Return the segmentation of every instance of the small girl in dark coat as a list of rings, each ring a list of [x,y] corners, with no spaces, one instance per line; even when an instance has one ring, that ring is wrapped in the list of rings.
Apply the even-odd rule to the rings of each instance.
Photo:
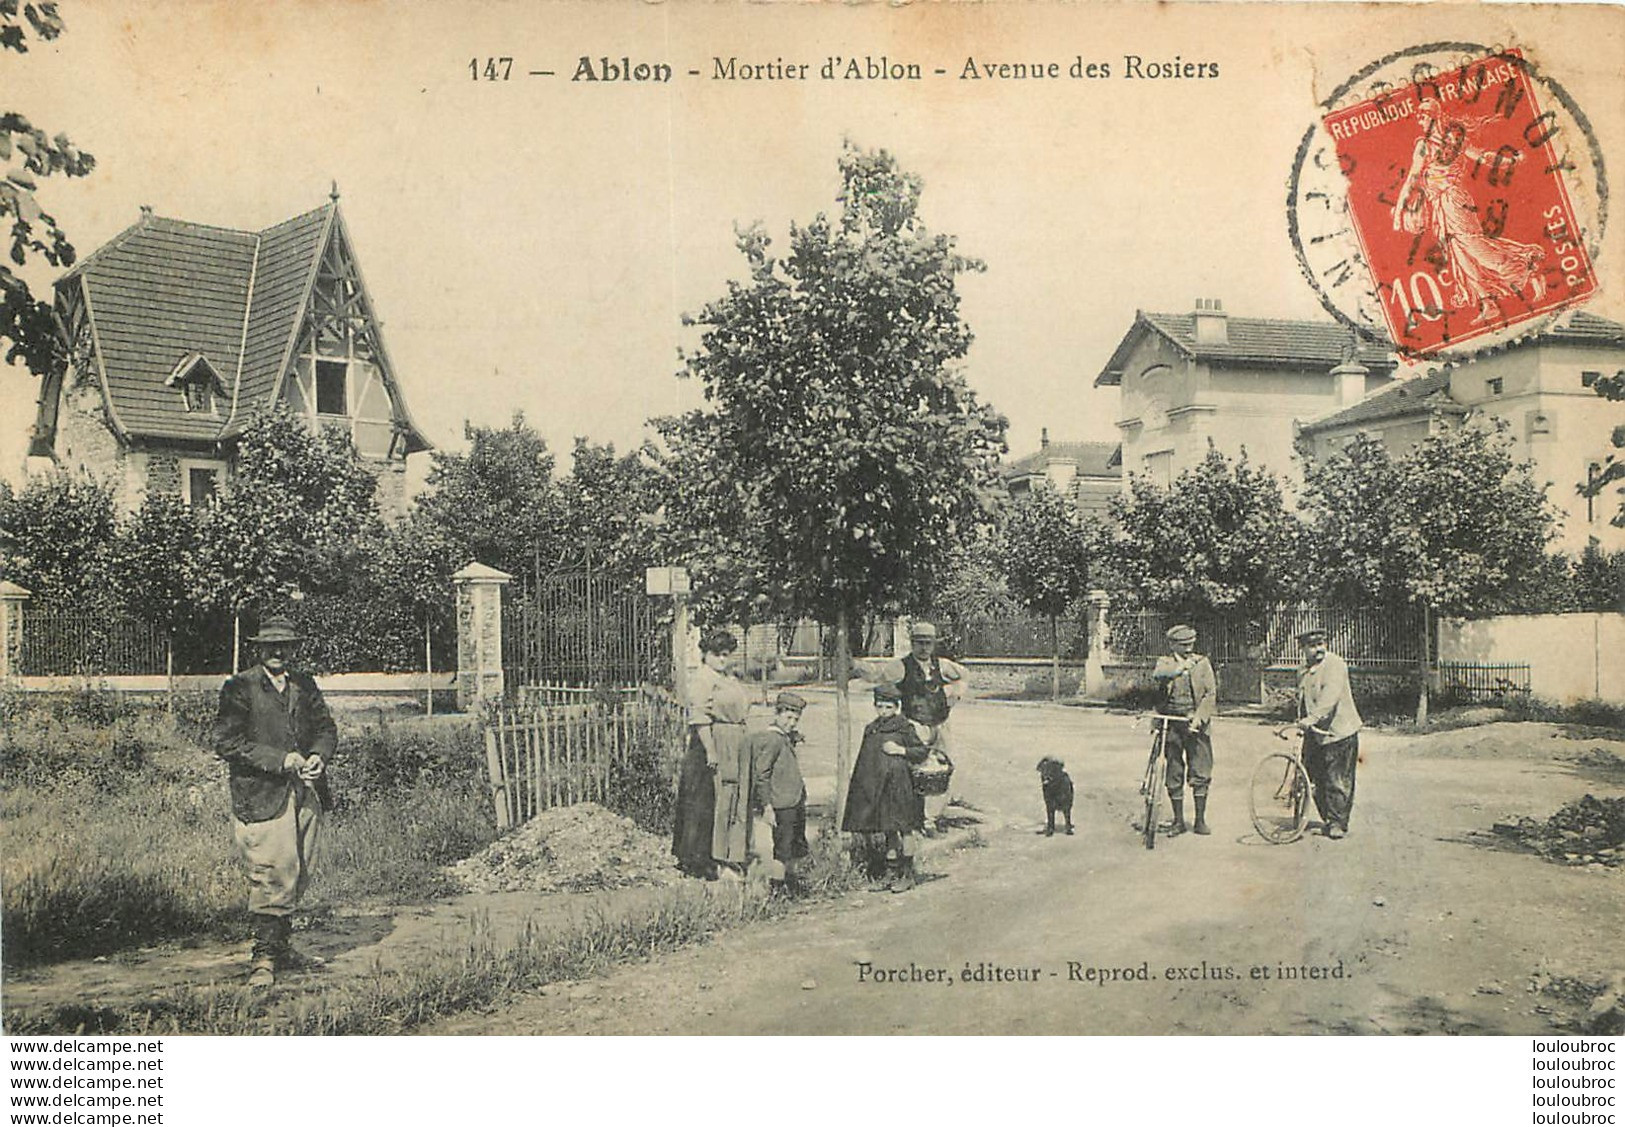
[[[914,725],[901,714],[901,694],[895,686],[885,683],[873,691],[877,717],[865,729],[849,785],[842,823],[843,832],[885,836],[885,852],[891,892],[902,892],[914,887],[912,835],[922,829],[924,803],[915,788],[909,764],[922,762],[929,752]],[[888,863],[891,851],[898,853],[895,865]]]

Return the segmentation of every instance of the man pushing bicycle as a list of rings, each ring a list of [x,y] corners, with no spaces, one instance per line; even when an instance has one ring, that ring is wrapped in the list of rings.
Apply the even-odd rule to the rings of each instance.
[[[1201,836],[1211,833],[1205,819],[1208,792],[1213,766],[1213,752],[1209,729],[1216,710],[1217,684],[1212,665],[1205,656],[1195,653],[1196,630],[1189,625],[1179,624],[1165,632],[1171,653],[1158,658],[1152,674],[1163,690],[1162,713],[1183,718],[1183,722],[1168,724],[1166,784],[1173,812],[1173,823],[1168,836],[1176,836],[1187,831],[1183,810],[1183,794],[1187,776],[1194,803],[1194,826],[1188,827]]]
[[[1335,840],[1347,835],[1355,790],[1355,775],[1359,756],[1358,733],[1363,724],[1354,701],[1346,661],[1328,648],[1326,630],[1312,625],[1298,635],[1305,662],[1298,676],[1299,727],[1303,734],[1302,759],[1310,777],[1315,805],[1322,818],[1324,835]]]

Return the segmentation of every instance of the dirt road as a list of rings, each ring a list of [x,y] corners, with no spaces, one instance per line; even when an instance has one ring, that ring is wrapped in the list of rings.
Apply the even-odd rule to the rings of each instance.
[[[1625,792],[1625,744],[1540,725],[1496,724],[1419,737],[1364,733],[1352,835],[1339,842],[1313,836],[1288,846],[1265,845],[1251,831],[1244,786],[1257,759],[1281,746],[1265,725],[1237,718],[1218,720],[1211,837],[1182,836],[1146,852],[1133,828],[1147,737],[1123,715],[1045,705],[968,702],[956,710],[957,794],[978,809],[981,825],[936,846],[924,863],[927,879],[909,894],[870,893],[799,907],[790,917],[725,933],[712,942],[582,982],[553,984],[490,1013],[467,1013],[421,1029],[434,1034],[618,1033],[1545,1033],[1574,1026],[1586,999],[1531,990],[1531,982],[1599,981],[1625,969],[1617,940],[1625,923],[1625,872],[1566,866],[1492,847],[1485,831],[1520,814],[1542,818],[1581,795]],[[527,926],[565,922],[603,902],[628,903],[657,892],[635,889],[597,896],[481,894],[407,908],[336,906],[304,944],[334,959],[326,973],[289,984],[290,1005],[300,991],[460,947],[474,922],[500,941]],[[179,983],[240,989],[244,946],[206,941],[8,973],[4,999],[11,1014],[159,997]],[[1045,753],[1063,758],[1077,786],[1076,836],[1044,838],[1036,762]],[[827,788],[833,776],[833,697],[810,693],[806,771]]]
[[[1265,845],[1251,832],[1244,785],[1255,761],[1278,744],[1267,727],[1239,719],[1218,721],[1211,838],[1186,835],[1146,852],[1131,827],[1146,738],[1121,716],[1075,709],[974,702],[956,714],[962,769],[954,791],[982,810],[981,846],[933,855],[930,880],[906,895],[872,894],[726,935],[709,945],[620,970],[585,987],[554,987],[494,1013],[444,1021],[424,1032],[465,1033],[1539,1033],[1570,1016],[1560,1001],[1528,990],[1533,974],[1596,978],[1621,969],[1618,941],[1625,908],[1618,870],[1565,868],[1477,843],[1470,836],[1514,815],[1544,816],[1583,793],[1618,794],[1622,780],[1585,776],[1569,760],[1589,747],[1625,745],[1565,738],[1548,725],[1496,725],[1419,739],[1367,734],[1352,835],[1339,842],[1314,836],[1289,846]],[[1044,838],[1035,764],[1043,753],[1064,757],[1078,789],[1077,836]],[[814,755],[829,720],[810,711]],[[1091,982],[1100,969],[1133,977]]]

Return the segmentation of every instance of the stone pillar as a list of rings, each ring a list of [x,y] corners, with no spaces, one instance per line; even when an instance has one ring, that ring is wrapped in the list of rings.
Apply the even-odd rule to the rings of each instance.
[[[912,619],[907,616],[899,615],[892,623],[892,650],[894,658],[901,658],[911,652],[912,644],[910,633],[912,625]]]
[[[1109,655],[1109,630],[1107,618],[1110,602],[1108,594],[1102,590],[1096,589],[1089,592],[1087,598],[1089,609],[1088,632],[1088,653],[1085,666],[1084,683],[1079,693],[1086,699],[1098,701],[1105,700],[1105,679],[1104,666]]]
[[[513,578],[508,573],[477,563],[472,563],[452,576],[457,598],[457,702],[460,709],[467,711],[501,699],[506,691],[502,659],[502,590]]]
[[[23,635],[23,607],[32,594],[26,589],[9,581],[0,581],[0,685],[11,685],[16,683],[22,675],[21,658]]]

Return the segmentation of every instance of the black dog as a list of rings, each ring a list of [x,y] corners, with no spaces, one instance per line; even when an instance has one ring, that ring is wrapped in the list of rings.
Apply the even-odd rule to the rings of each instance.
[[[1053,836],[1055,829],[1055,819],[1058,811],[1065,815],[1065,834],[1073,835],[1072,812],[1074,789],[1072,781],[1065,770],[1063,761],[1050,757],[1044,757],[1038,762],[1037,769],[1042,781],[1042,789],[1047,815],[1047,823],[1044,836]]]

